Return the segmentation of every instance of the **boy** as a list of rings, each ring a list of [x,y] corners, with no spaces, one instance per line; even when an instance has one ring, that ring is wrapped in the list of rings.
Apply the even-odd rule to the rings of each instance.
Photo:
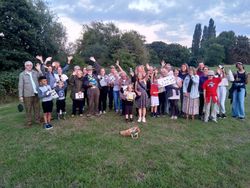
[[[39,97],[42,101],[42,106],[44,114],[44,128],[47,130],[51,129],[54,127],[50,124],[51,120],[51,114],[53,107],[53,99],[51,95],[52,91],[50,86],[48,85],[47,80],[45,76],[40,76],[38,80],[39,81],[38,94]]]
[[[214,71],[210,70],[208,72],[208,79],[204,82],[203,86],[204,92],[205,110],[205,113],[204,122],[208,122],[208,120],[210,113],[210,109],[212,108],[211,114],[212,120],[213,121],[216,123],[217,123],[217,105],[218,101],[217,90],[218,86],[221,81],[221,79],[220,77],[216,78],[214,76]],[[214,105],[213,106],[213,107],[210,106]]]
[[[65,103],[65,90],[67,86],[65,85],[63,81],[59,81],[57,87],[56,85],[55,91],[57,92],[58,96],[56,103],[57,113],[57,117],[59,121],[61,117],[61,115],[64,120],[65,118],[66,113],[65,106],[66,106]]]

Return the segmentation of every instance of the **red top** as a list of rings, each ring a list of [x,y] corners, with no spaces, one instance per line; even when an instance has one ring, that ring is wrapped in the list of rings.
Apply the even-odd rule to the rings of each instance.
[[[158,96],[158,92],[159,92],[158,88],[158,84],[156,84],[152,83],[150,89],[150,95],[153,96]]]
[[[210,102],[210,98],[212,97],[212,101],[215,103],[217,103],[218,102],[217,91],[218,86],[221,81],[221,77],[217,78],[214,77],[214,78],[210,80],[206,80],[203,85],[203,90],[204,88],[206,98],[205,102],[208,103]]]

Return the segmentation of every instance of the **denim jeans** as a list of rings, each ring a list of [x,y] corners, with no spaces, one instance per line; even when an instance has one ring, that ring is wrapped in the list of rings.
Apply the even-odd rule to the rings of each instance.
[[[234,117],[245,118],[244,102],[245,96],[245,92],[246,92],[245,88],[241,88],[240,91],[235,90],[233,93],[233,97],[232,110],[232,116]]]
[[[119,91],[113,91],[114,105],[114,110],[117,111],[122,110],[122,108],[120,98]]]

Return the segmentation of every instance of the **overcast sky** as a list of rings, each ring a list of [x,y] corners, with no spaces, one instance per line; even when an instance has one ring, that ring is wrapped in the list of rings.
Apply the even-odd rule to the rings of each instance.
[[[69,42],[73,42],[79,38],[82,28],[82,24],[87,24],[93,21],[113,22],[123,31],[135,30],[146,37],[147,42],[149,43],[153,41],[163,41],[167,43],[178,43],[190,47],[191,45],[194,28],[196,23],[202,23],[202,29],[204,25],[208,25],[208,22],[211,17],[215,20],[217,34],[222,31],[234,30],[237,35],[246,35],[250,38],[250,0],[205,0],[123,0],[47,0],[49,6],[57,15],[66,28]]]

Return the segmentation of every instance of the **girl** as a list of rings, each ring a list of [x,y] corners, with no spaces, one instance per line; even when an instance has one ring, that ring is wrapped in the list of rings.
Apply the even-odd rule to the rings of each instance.
[[[139,116],[138,118],[138,122],[141,122],[146,123],[146,109],[148,105],[148,98],[146,84],[146,77],[143,77],[143,76],[140,72],[137,77],[137,80],[135,84],[135,91],[139,97],[138,98],[136,101],[136,102],[138,109]]]
[[[188,119],[190,114],[192,116],[192,120],[195,118],[193,117],[199,113],[199,89],[198,91],[199,83],[199,76],[198,76],[194,67],[190,67],[188,76],[184,79],[183,86],[183,93],[184,97],[183,102],[183,106],[182,111],[186,114],[186,118]]]
[[[150,92],[151,106],[151,116],[153,117],[157,117],[157,109],[159,105],[159,96],[158,98],[159,91],[158,87],[157,78],[156,74],[154,73],[151,78]]]
[[[125,98],[124,102],[125,110],[125,114],[126,122],[128,122],[130,118],[130,122],[133,122],[133,102],[136,96],[135,92],[133,92],[133,87],[130,83],[130,85],[128,85],[126,91],[124,93],[124,98]]]
[[[178,102],[180,98],[180,89],[182,86],[182,79],[177,75],[179,75],[179,71],[178,69],[174,69],[174,76],[176,81],[175,84],[171,85],[170,95],[168,95],[169,97],[168,99],[170,103],[170,111],[171,119],[177,119],[177,118],[179,111],[178,106]]]

